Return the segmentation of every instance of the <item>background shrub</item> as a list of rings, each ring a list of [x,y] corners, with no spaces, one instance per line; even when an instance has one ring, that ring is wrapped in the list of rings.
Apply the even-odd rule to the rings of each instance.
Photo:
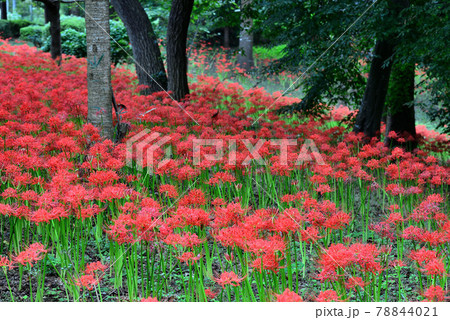
[[[112,20],[110,23],[110,35],[115,41],[111,40],[111,58],[114,63],[126,62],[132,54],[132,50],[129,44],[130,43],[128,35],[126,29],[124,25],[121,21],[116,21]]]
[[[73,29],[68,29],[61,32],[61,47],[62,53],[75,56],[79,58],[82,57],[86,57],[86,36],[85,32],[80,32]],[[43,45],[42,50],[48,52],[50,51],[51,42],[51,38],[52,37],[48,36]]]
[[[27,27],[33,24],[32,22],[25,20],[10,20],[9,23],[10,21],[11,36],[14,38],[19,38],[20,36],[20,29],[26,27]]]
[[[35,25],[31,25],[20,29],[20,39],[24,41],[31,42],[36,46],[39,47],[43,45],[44,26]]]
[[[83,17],[73,16],[62,16],[61,19],[61,31],[63,31],[69,29],[73,29],[80,32],[85,32],[85,20]]]
[[[66,23],[64,25],[67,29],[63,30],[63,21],[61,24],[62,29],[61,36],[62,53],[69,55],[73,55],[77,57],[86,57],[86,36],[83,18],[77,19],[80,17],[71,17],[63,19]],[[110,35],[115,40],[111,40],[111,58],[113,63],[119,63],[126,62],[133,53],[129,44],[129,39],[125,27],[121,21],[110,21]],[[48,52],[50,51],[51,39],[48,24],[43,28],[42,35],[44,41],[41,50]],[[67,27],[72,25],[76,25],[75,28]],[[81,20],[82,24],[79,23]]]
[[[10,38],[11,36],[11,30],[9,21],[5,20],[0,20],[0,37],[5,38]]]

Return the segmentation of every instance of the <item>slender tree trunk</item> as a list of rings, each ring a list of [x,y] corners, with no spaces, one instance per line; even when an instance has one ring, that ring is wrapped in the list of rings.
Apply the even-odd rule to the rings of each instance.
[[[223,46],[226,48],[230,48],[230,27],[226,26],[225,28],[224,26],[223,35],[224,39],[223,42]]]
[[[241,29],[239,39],[239,53],[237,57],[237,63],[239,66],[249,72],[254,66],[253,51],[253,35],[249,31],[252,26],[253,22],[251,18],[242,18]],[[248,6],[251,2],[251,0],[241,0],[241,12],[243,12],[246,6]]]
[[[45,16],[50,23],[51,46],[50,50],[52,59],[57,60],[60,65],[61,53],[61,37],[60,14],[60,2],[58,1],[50,2],[52,1],[44,1],[45,9]]]
[[[381,122],[382,113],[388,89],[392,63],[388,60],[393,56],[394,45],[387,40],[379,40],[376,44],[373,58],[370,69],[369,76],[362,102],[361,107],[358,113],[354,130],[358,133],[363,132],[367,138],[371,138],[379,135]]]
[[[173,98],[178,101],[182,100],[189,92],[187,73],[187,61],[186,50],[187,34],[190,20],[190,16],[193,8],[194,0],[173,0],[168,22],[167,39],[167,60],[168,82],[168,90],[173,92]]]
[[[75,4],[74,6],[69,9],[70,16],[71,15],[76,16],[80,16],[80,8],[78,4]]]
[[[386,103],[386,107],[388,111],[386,126],[386,133],[385,144],[390,147],[399,146],[404,147],[409,150],[412,150],[417,147],[417,140],[415,124],[414,96],[415,76],[415,68],[414,64],[400,65],[402,64],[394,64],[392,71],[389,89]],[[404,142],[388,137],[391,131],[395,132],[397,136],[405,140]]]
[[[50,21],[49,15],[47,7],[47,6],[44,2],[44,18],[45,24],[49,23]]]
[[[149,86],[140,92],[143,94],[149,94],[167,89],[167,77],[160,51],[158,44],[158,40],[153,29],[150,21],[144,9],[138,0],[110,0],[117,13],[125,25],[132,47],[134,59],[136,60],[136,70],[140,85]]]
[[[385,101],[389,86],[389,81],[392,65],[394,59],[393,55],[396,44],[392,39],[396,39],[399,35],[393,33],[380,40],[377,40],[374,52],[374,54],[364,95],[360,110],[357,116],[354,132],[363,132],[368,139],[379,135],[380,128],[383,110],[385,107]],[[398,18],[401,11],[409,6],[409,0],[389,0],[389,14],[390,18]],[[398,19],[396,23],[403,23],[403,21]]]
[[[1,19],[3,20],[7,20],[7,5],[6,0],[3,0],[1,3]]]
[[[109,23],[109,0],[86,0],[85,3],[86,17],[86,33],[87,53],[88,67],[87,71],[88,89],[88,122],[99,128],[102,136],[106,139],[112,140],[113,136],[112,105],[111,76],[111,64],[110,41],[109,32],[110,28]]]

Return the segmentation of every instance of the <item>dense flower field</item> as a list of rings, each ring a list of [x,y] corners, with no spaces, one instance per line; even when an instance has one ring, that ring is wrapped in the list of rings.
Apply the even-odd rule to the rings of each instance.
[[[390,149],[377,139],[366,145],[340,120],[351,111],[342,106],[320,120],[278,116],[274,111],[280,106],[297,100],[268,94],[262,89],[244,90],[240,85],[201,75],[192,83],[190,100],[179,105],[162,92],[146,97],[137,95],[136,78],[128,70],[113,68],[113,85],[117,101],[126,107],[119,116],[133,125],[128,140],[144,130],[171,138],[158,151],[152,163],[141,162],[135,149],[127,150],[126,140],[120,144],[100,140],[97,130],[86,122],[87,108],[86,60],[66,57],[60,68],[45,54],[25,45],[13,46],[1,40],[0,45],[0,264],[0,301],[394,301],[444,301],[448,288],[450,227],[448,194],[450,181],[449,138],[420,126],[421,148],[411,153],[398,148]],[[194,139],[215,139],[223,143],[224,155],[214,160],[210,155],[217,153],[214,145],[200,148],[200,161],[195,161]],[[282,146],[271,143],[268,139],[295,139],[298,144],[289,146],[287,164],[280,155]],[[312,140],[319,151],[304,154],[303,141]],[[253,159],[249,143],[256,148],[262,159]],[[169,148],[172,156],[159,165]]]

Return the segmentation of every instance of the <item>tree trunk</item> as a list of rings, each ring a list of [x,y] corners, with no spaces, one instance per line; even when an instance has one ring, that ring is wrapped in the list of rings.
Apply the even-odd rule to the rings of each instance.
[[[44,18],[45,24],[49,23],[50,21],[49,14],[47,8],[47,6],[44,2]]]
[[[224,26],[223,35],[224,39],[223,42],[223,46],[226,48],[230,48],[230,27],[226,26],[225,28]]]
[[[86,17],[86,32],[87,54],[88,67],[87,71],[88,89],[88,122],[100,129],[102,137],[112,140],[113,136],[112,105],[111,76],[111,64],[110,41],[109,33],[110,28],[109,23],[109,0],[86,0],[85,3]]]
[[[126,28],[131,44],[136,65],[136,70],[140,85],[149,86],[140,92],[145,95],[164,90],[167,90],[167,77],[158,44],[158,40],[155,34],[150,21],[144,9],[138,0],[111,0],[111,2]]]
[[[241,29],[239,37],[239,53],[237,57],[237,64],[248,72],[254,67],[253,50],[253,34],[250,33],[249,30],[252,26],[253,22],[251,18],[242,18],[243,20],[241,24]],[[251,0],[241,0],[241,12],[243,12],[246,6],[248,6],[251,2]]]
[[[7,5],[6,0],[3,0],[1,3],[1,19],[3,20],[7,20]]]
[[[45,16],[50,23],[51,46],[50,50],[52,59],[57,60],[60,65],[61,55],[61,37],[60,14],[60,2],[58,1],[52,2],[46,1],[44,2],[45,8]]]
[[[74,6],[69,9],[69,11],[70,15],[77,16],[81,16],[80,11],[80,9],[79,4],[75,4]]]
[[[379,135],[381,122],[382,113],[388,89],[392,63],[388,60],[392,58],[394,47],[388,40],[379,40],[376,44],[373,58],[370,69],[369,76],[362,102],[361,107],[358,113],[354,130],[356,133],[363,132],[367,138],[371,138]]]
[[[354,130],[356,133],[363,132],[368,139],[379,136],[382,116],[383,111],[385,107],[385,101],[389,86],[389,81],[393,60],[393,56],[396,43],[392,39],[398,38],[399,34],[390,34],[381,40],[377,40],[374,51],[374,56],[372,61],[368,79],[361,107],[358,113]],[[409,6],[409,0],[391,0],[389,3],[389,14],[390,18],[398,18],[401,11]],[[403,23],[399,19],[396,23]]]
[[[388,113],[386,127],[386,132],[385,145],[392,147],[397,146],[404,147],[408,150],[412,150],[417,147],[417,140],[415,124],[414,95],[415,68],[414,64],[400,65],[402,64],[394,64],[392,71],[388,95],[386,101],[386,106]],[[388,137],[391,131],[395,132],[397,137],[405,139],[404,141]]]
[[[194,0],[173,0],[168,22],[167,39],[167,60],[168,82],[168,90],[173,93],[173,98],[178,101],[182,100],[189,92],[187,76],[187,61],[186,50],[187,34],[190,20],[190,16],[193,8]]]

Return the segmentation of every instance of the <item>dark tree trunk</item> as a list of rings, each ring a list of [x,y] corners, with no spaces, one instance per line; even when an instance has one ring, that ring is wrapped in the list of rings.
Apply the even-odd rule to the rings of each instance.
[[[167,60],[168,82],[168,90],[172,91],[174,100],[181,101],[189,92],[187,73],[187,61],[186,50],[187,34],[190,20],[190,16],[193,8],[194,0],[173,0],[168,23],[167,38]]]
[[[374,54],[365,91],[354,129],[355,133],[363,132],[368,139],[379,136],[382,116],[385,105],[385,101],[389,86],[389,81],[392,65],[394,59],[393,55],[396,44],[392,39],[396,39],[399,35],[393,33],[380,40],[377,40],[376,45],[374,50]],[[390,18],[398,18],[400,13],[401,11],[409,6],[409,0],[391,0],[389,3],[389,14]],[[398,19],[396,23],[402,23],[403,21]]]
[[[72,7],[71,7],[69,11],[70,15],[77,16],[81,16],[80,11],[80,9],[79,4],[76,4]]]
[[[46,17],[48,17],[50,24],[51,46],[50,50],[52,59],[57,60],[60,64],[61,54],[61,37],[60,14],[60,4],[59,0],[54,2],[44,2],[45,6]]]
[[[361,107],[358,113],[354,130],[358,133],[363,132],[367,138],[378,136],[380,132],[381,119],[388,87],[392,63],[388,60],[392,58],[394,47],[389,41],[385,40],[377,41],[374,51],[374,54],[370,69],[369,76],[362,102]]]
[[[249,72],[254,66],[253,51],[253,34],[251,34],[249,30],[252,26],[252,22],[253,22],[251,18],[242,18],[241,29],[239,37],[239,53],[237,57],[237,63],[239,66]],[[247,6],[251,3],[251,0],[241,0],[241,12],[243,12]]]
[[[404,147],[408,150],[412,150],[417,147],[417,140],[415,124],[414,96],[415,74],[415,68],[414,64],[400,65],[402,64],[394,64],[392,71],[389,89],[386,104],[388,112],[386,127],[386,132],[385,145],[392,147],[397,146]],[[401,140],[390,138],[388,134],[392,131],[395,131],[397,137],[401,138]]]
[[[226,48],[230,48],[230,27],[226,26],[223,31],[223,46]]]
[[[47,6],[48,5],[44,4],[44,14],[45,24],[49,23],[50,21],[49,15],[48,11]]]
[[[167,77],[158,44],[158,40],[155,34],[147,14],[138,0],[111,0],[111,2],[126,28],[132,46],[133,54],[136,64],[136,70],[140,85],[149,86],[140,92],[143,94],[149,94],[160,91],[167,90]]]
[[[1,19],[3,20],[7,20],[7,5],[6,0],[3,0],[1,3]]]

